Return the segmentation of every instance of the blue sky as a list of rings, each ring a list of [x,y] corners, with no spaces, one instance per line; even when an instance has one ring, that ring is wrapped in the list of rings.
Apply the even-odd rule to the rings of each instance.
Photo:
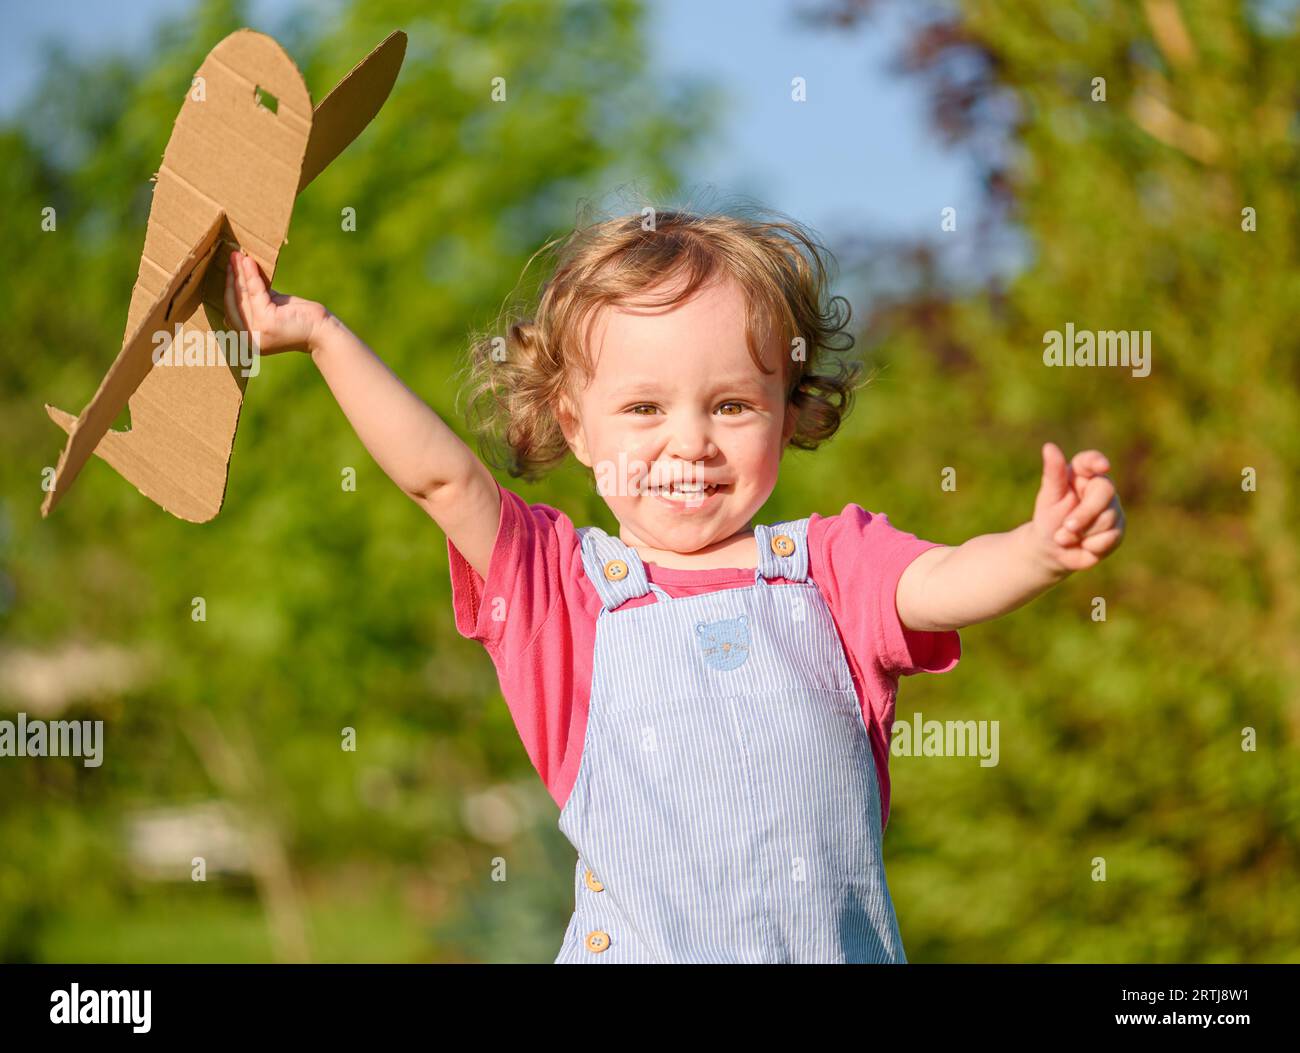
[[[689,160],[686,181],[754,197],[813,226],[831,242],[840,231],[937,239],[940,209],[951,204],[968,217],[979,203],[973,170],[961,154],[944,150],[928,127],[920,85],[887,69],[902,40],[895,3],[854,30],[812,30],[797,21],[798,0],[648,0],[646,25],[651,69],[663,78],[704,78],[721,86],[728,101],[717,136]],[[12,113],[33,85],[43,60],[42,42],[61,34],[75,55],[130,49],[147,43],[150,27],[162,16],[184,14],[195,0],[133,0],[128,4],[90,0],[48,0],[42,4],[3,0],[0,39],[0,113]],[[290,0],[253,0],[248,24],[273,33],[293,6]],[[791,78],[806,77],[809,101],[798,105],[790,100]],[[311,4],[328,11],[332,3]]]

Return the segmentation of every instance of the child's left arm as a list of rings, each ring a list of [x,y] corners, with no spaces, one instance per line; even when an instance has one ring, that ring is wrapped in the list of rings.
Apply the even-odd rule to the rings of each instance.
[[[1113,482],[1105,475],[1110,463],[1098,450],[1079,452],[1068,465],[1061,450],[1051,442],[1043,445],[1043,476],[1031,520],[1008,532],[980,535],[956,547],[942,546],[924,552],[911,563],[900,577],[896,592],[897,611],[905,628],[918,631],[944,631],[996,618],[1023,605],[1075,571],[1092,567],[1121,544],[1125,518]]]

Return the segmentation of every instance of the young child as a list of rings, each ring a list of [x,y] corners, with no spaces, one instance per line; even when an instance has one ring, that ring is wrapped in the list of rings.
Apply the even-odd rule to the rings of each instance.
[[[1009,532],[976,537],[955,548],[924,541],[853,503],[836,514],[757,525],[752,520],[774,489],[786,446],[812,449],[835,432],[850,402],[857,369],[834,368],[828,352],[853,342],[828,290],[823,248],[797,222],[661,211],[649,230],[637,214],[590,224],[565,240],[532,317],[508,321],[500,339],[475,342],[474,390],[488,429],[504,434],[511,475],[534,478],[571,452],[591,470],[620,529],[578,528],[555,507],[529,503],[497,482],[477,456],[346,327],[319,304],[271,291],[249,257],[232,254],[225,305],[263,352],[307,348],[362,441],[388,474],[447,534],[456,627],[488,651],[527,753],[560,809],[559,825],[576,849],[575,907],[556,962],[905,962],[881,856],[889,803],[887,756],[899,676],[951,670],[960,658],[958,628],[1005,614],[1116,549],[1125,525],[1105,457],[1091,449],[1067,462],[1057,446],[1044,443],[1042,480],[1031,519]]]

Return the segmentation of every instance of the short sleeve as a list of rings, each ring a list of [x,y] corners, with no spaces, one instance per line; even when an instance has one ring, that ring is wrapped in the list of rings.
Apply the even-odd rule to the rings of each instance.
[[[573,783],[582,751],[596,617],[601,607],[599,596],[586,582],[582,567],[581,539],[568,515],[542,503],[531,504],[498,483],[502,507],[485,581],[449,539],[448,552],[455,626],[460,636],[481,642],[493,661],[504,698],[528,756],[550,792],[561,807]]]
[[[897,584],[907,566],[922,553],[940,545],[894,528],[884,514],[869,513],[856,504],[848,504],[841,514],[829,517],[811,516],[809,530],[812,576],[826,596],[847,646],[854,650],[860,664],[869,663],[889,679],[921,672],[944,673],[955,667],[962,653],[957,630],[921,631],[904,628],[896,607]]]
[[[448,537],[447,542],[455,627],[464,638],[480,641],[491,654],[507,647],[517,653],[527,649],[561,595],[562,548],[560,521],[564,515],[549,506],[529,503],[497,482],[500,498],[500,516],[486,580],[473,568]]]

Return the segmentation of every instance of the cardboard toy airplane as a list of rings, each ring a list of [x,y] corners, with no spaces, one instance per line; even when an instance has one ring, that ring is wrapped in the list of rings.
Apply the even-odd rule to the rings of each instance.
[[[222,346],[208,334],[226,330],[223,283],[232,246],[252,255],[270,281],[286,236],[295,197],[367,126],[389,96],[405,54],[406,34],[392,32],[314,108],[298,68],[273,38],[244,28],[220,41],[203,61],[178,116],[157,174],[138,277],[132,293],[122,349],[79,417],[46,404],[48,415],[69,435],[40,511],[47,517],[94,452],[152,500],[180,519],[202,523],[215,517],[224,501],[230,457],[248,375],[247,362],[183,353],[185,348]],[[120,432],[109,428],[129,399],[131,429]]]

